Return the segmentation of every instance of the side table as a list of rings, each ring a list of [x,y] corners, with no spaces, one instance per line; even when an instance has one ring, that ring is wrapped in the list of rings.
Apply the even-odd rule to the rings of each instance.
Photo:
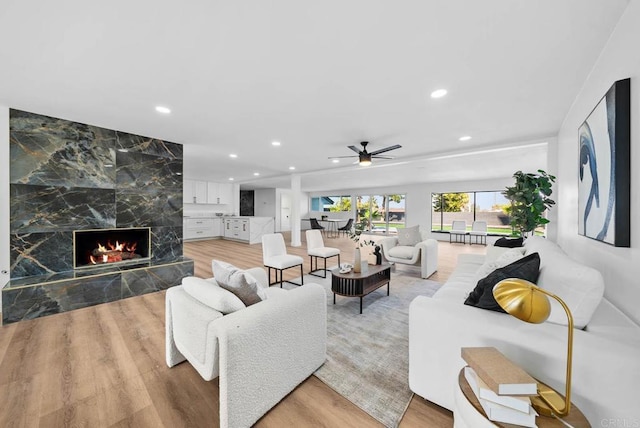
[[[482,407],[473,391],[466,380],[464,373],[464,368],[459,372],[458,381],[458,386],[455,390],[454,395],[454,428],[493,428],[497,427],[512,428],[518,428],[519,426],[505,423],[490,421],[487,418]],[[562,419],[575,428],[591,428],[590,424],[580,410],[572,403],[570,412],[568,416]],[[537,416],[536,423],[539,428],[567,428],[561,421],[551,417]]]

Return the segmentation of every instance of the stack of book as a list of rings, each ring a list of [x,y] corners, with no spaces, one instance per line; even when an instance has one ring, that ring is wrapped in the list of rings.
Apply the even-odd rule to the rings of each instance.
[[[529,427],[537,427],[536,422],[537,414],[531,405],[530,396],[537,395],[537,382],[521,368],[509,360],[494,347],[475,347],[473,348],[462,348],[462,357],[468,365],[464,370],[465,377],[485,412],[488,419],[492,421],[524,426]]]

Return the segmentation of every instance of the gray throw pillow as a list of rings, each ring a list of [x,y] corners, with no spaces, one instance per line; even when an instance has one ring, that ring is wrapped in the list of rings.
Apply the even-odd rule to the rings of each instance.
[[[214,280],[207,280],[195,277],[185,277],[182,281],[183,289],[190,295],[204,304],[220,312],[225,315],[247,307],[236,295],[222,288]]]
[[[422,239],[419,229],[419,226],[415,226],[411,227],[398,230],[398,245],[403,246],[414,246],[423,240]]]
[[[215,280],[222,288],[229,291],[235,295],[247,306],[254,304],[267,299],[267,295],[264,289],[260,286],[255,278],[248,273],[228,263],[214,260],[212,266]]]

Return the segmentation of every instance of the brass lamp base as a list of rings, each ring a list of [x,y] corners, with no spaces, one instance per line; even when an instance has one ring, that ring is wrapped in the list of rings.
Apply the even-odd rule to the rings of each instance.
[[[565,398],[544,383],[538,382],[538,396],[531,397],[532,407],[537,411],[539,415],[549,417],[556,416],[563,417],[569,415],[570,408],[567,406]]]

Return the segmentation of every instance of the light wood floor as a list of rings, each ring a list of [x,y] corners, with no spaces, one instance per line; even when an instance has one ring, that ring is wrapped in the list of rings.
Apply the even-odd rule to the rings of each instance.
[[[217,426],[219,401],[217,381],[204,382],[187,362],[169,370],[164,361],[164,291],[0,327],[0,427],[204,427]],[[304,426],[332,427],[380,427],[379,423],[321,382],[312,375],[268,413],[256,425],[260,427]],[[211,277],[210,261],[216,257],[244,268],[262,265],[261,246],[218,240],[185,243],[184,253],[195,260],[196,276]],[[401,427],[452,427],[452,417],[450,412],[415,396],[401,423]],[[442,282],[446,280],[454,267],[457,254],[464,252],[483,252],[485,247],[457,244],[439,243],[439,270],[431,279]],[[342,249],[343,261],[351,261],[354,245],[348,238],[325,239],[325,245]],[[289,247],[288,251],[305,257],[305,272],[309,269],[304,242],[302,247]],[[285,278],[297,277],[296,273],[285,273]]]

